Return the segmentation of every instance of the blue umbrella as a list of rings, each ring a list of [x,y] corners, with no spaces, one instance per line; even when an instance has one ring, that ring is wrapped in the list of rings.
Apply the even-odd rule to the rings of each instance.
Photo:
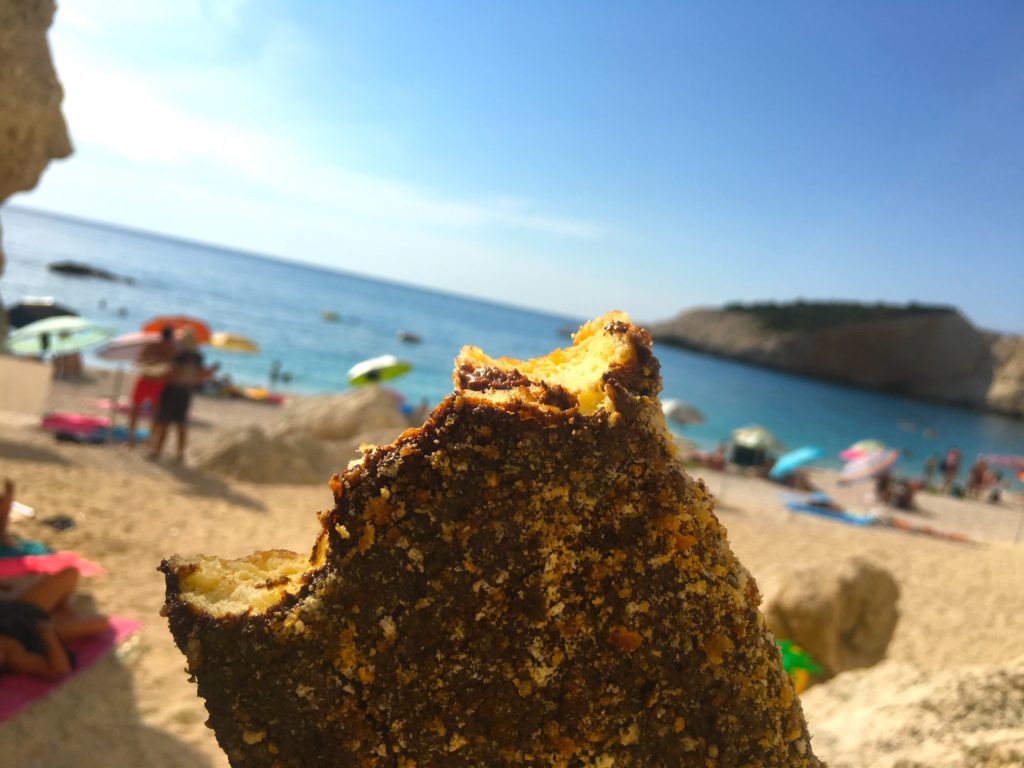
[[[823,450],[814,446],[805,446],[789,452],[780,457],[775,463],[769,473],[769,477],[775,479],[786,476],[801,467],[821,457]]]

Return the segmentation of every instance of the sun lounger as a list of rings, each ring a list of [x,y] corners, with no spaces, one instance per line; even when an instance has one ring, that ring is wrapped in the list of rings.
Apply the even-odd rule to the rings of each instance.
[[[105,633],[98,636],[70,643],[69,647],[76,656],[77,668],[69,676],[56,680],[52,680],[22,675],[3,675],[0,679],[0,722],[7,720],[20,710],[31,703],[48,695],[62,686],[65,682],[89,667],[109,651],[141,628],[141,623],[132,619],[114,616],[110,619],[112,627]]]

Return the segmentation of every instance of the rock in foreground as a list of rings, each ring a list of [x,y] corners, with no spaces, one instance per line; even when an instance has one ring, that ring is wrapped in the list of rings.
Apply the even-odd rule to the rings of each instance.
[[[830,768],[961,768],[968,766],[991,768],[1017,768],[1024,764],[1024,657],[1003,665],[958,667],[937,672],[925,672],[905,662],[886,661],[868,670],[848,672],[808,691],[802,697],[819,753],[827,758]]]
[[[321,516],[322,530],[309,558],[282,552],[261,553],[242,560],[173,557],[165,563],[169,625],[207,704],[212,729],[234,765],[424,766],[817,766],[800,708],[761,615],[757,587],[730,550],[706,489],[679,469],[657,399],[660,380],[648,337],[621,315],[609,315],[580,329],[573,347],[534,361],[495,360],[467,347],[456,361],[455,390],[425,422],[332,480],[337,505]]]

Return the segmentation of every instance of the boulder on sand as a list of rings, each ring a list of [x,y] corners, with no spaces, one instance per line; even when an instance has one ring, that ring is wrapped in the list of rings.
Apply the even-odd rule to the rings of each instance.
[[[893,576],[884,568],[864,558],[854,557],[840,563],[807,569],[791,574],[767,606],[766,619],[774,634],[802,646],[825,671],[825,677],[832,677],[846,670],[871,666],[883,659],[897,623],[899,588]]]
[[[360,444],[386,444],[411,425],[401,413],[395,396],[381,387],[369,387],[343,394],[304,398],[285,408],[279,419],[267,426],[251,425],[224,432],[196,454],[194,464],[197,468],[248,482],[275,484],[306,484],[326,482],[334,472],[343,472],[350,460],[357,458]]]
[[[395,394],[386,388],[378,386],[361,387],[339,395],[328,395],[303,398],[288,404],[282,414],[282,424],[277,425],[289,431],[296,431],[323,440],[349,440],[364,434],[386,430],[396,430],[393,436],[409,426],[408,420],[399,410],[400,403]]]

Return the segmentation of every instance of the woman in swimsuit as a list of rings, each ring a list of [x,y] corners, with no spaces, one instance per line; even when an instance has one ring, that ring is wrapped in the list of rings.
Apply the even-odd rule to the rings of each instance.
[[[103,616],[78,614],[70,606],[70,598],[80,576],[75,568],[67,568],[58,572],[43,576],[26,587],[20,584],[0,584],[0,670],[53,678],[67,675],[74,668],[74,656],[67,650],[66,642],[101,634],[109,629],[109,620]],[[6,480],[3,494],[0,498],[0,520],[8,513],[14,497],[14,484]]]

